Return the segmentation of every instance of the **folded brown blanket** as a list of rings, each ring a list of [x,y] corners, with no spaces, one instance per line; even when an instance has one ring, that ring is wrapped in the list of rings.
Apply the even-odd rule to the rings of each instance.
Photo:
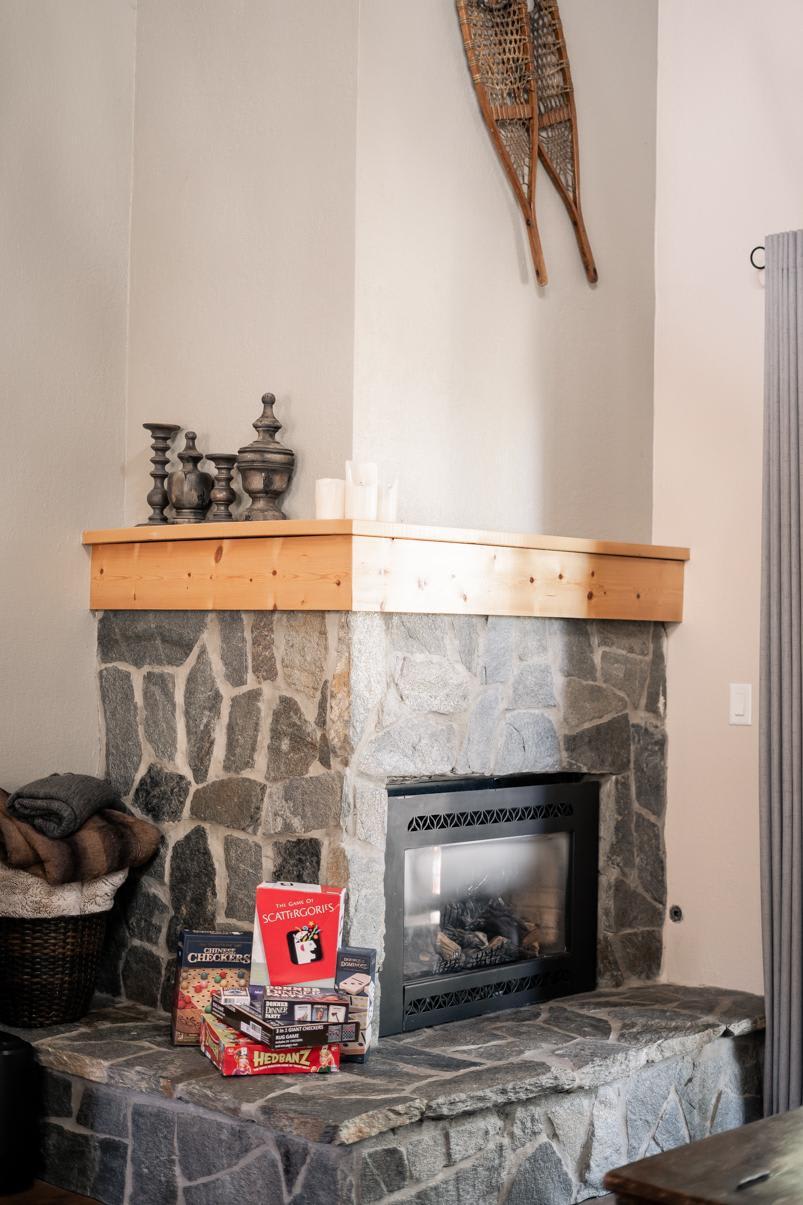
[[[27,784],[13,793],[7,802],[9,814],[32,825],[40,832],[51,838],[61,838],[71,836],[94,814],[105,808],[125,811],[120,798],[108,782],[93,776],[72,773],[54,774]]]
[[[145,864],[156,853],[160,842],[160,831],[149,822],[112,809],[104,809],[89,818],[72,836],[58,839],[47,837],[27,823],[8,814],[8,794],[0,789],[0,859],[8,865],[44,879],[53,886],[79,881],[89,881],[120,870]]]

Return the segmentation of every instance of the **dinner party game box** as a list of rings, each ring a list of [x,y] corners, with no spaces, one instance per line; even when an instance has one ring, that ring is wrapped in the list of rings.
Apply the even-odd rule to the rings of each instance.
[[[304,985],[262,986],[258,998],[254,992],[248,1006],[263,1019],[277,1024],[343,1022],[348,1020],[348,997],[345,993],[323,988],[311,988]]]
[[[210,1011],[212,995],[220,990],[239,989],[244,990],[248,987],[252,937],[250,933],[224,933],[183,930],[179,934],[172,1014],[172,1042],[177,1045],[199,1045],[202,1016]]]
[[[341,938],[346,888],[281,882],[260,884],[257,888],[251,969],[251,983],[278,986],[297,984],[322,987],[333,987],[337,954]]]

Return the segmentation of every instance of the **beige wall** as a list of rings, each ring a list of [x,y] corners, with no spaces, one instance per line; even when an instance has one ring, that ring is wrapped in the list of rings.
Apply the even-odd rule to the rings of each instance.
[[[198,432],[200,449],[233,452],[255,437],[251,424],[260,414],[260,395],[267,390],[277,393],[277,415],[286,426],[280,436],[297,452],[297,475],[287,502],[290,515],[311,515],[315,477],[340,474],[351,447],[355,119],[357,0],[307,0],[302,5],[276,0],[139,0],[138,17],[125,512],[129,523],[147,515],[144,497],[150,485],[145,421],[175,421]]]
[[[673,632],[669,644],[669,804],[667,832],[670,901],[683,906],[685,922],[667,926],[666,976],[670,979],[761,989],[757,773],[758,728],[728,726],[728,682],[753,682],[756,721],[758,682],[763,327],[763,280],[748,262],[749,251],[769,232],[803,226],[803,161],[799,153],[798,115],[803,99],[798,49],[803,41],[803,9],[797,0],[774,0],[762,9],[758,36],[755,5],[735,0],[724,7],[718,0],[673,0],[661,4],[659,30],[656,314],[654,540],[688,541],[694,554],[687,574],[686,621]]]
[[[1,785],[9,788],[55,769],[97,770],[97,711],[93,678],[95,626],[88,609],[88,564],[80,539],[81,528],[119,522],[122,517],[122,465],[133,60],[135,17],[128,0],[4,0],[0,10],[0,267],[4,301],[0,338],[0,403],[3,431],[3,520],[0,526],[0,612],[3,628],[0,657],[3,700],[0,727]]]
[[[561,5],[574,74],[579,114],[586,218],[600,273],[598,289],[587,285],[567,215],[545,173],[540,172],[539,223],[551,280],[545,291],[534,284],[522,221],[480,116],[466,66],[453,0],[362,0],[359,55],[354,440],[357,456],[388,462],[400,473],[402,517],[415,521],[649,540],[651,515],[655,85],[657,4],[651,0],[562,0]]]

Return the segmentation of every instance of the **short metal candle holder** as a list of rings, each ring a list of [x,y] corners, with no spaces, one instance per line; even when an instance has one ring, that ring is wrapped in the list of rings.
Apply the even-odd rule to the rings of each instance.
[[[278,503],[279,497],[288,489],[295,466],[295,453],[276,440],[276,432],[282,428],[274,414],[275,395],[268,393],[262,396],[263,413],[253,424],[258,434],[258,438],[239,450],[237,462],[244,490],[252,499],[251,504],[243,518],[250,521],[282,519],[286,518]]]
[[[214,464],[216,472],[214,486],[211,492],[211,507],[207,517],[207,522],[231,522],[235,519],[230,510],[231,505],[236,501],[236,494],[231,484],[234,469],[237,459],[236,454],[222,453],[207,453],[207,459]]]
[[[165,481],[167,477],[168,449],[179,428],[177,424],[147,422],[142,426],[151,433],[152,454],[150,462],[153,468],[150,474],[154,482],[145,499],[151,508],[151,513],[145,521],[138,526],[167,524],[168,520],[164,512],[168,504],[168,497],[165,487]]]
[[[198,466],[204,455],[196,449],[196,433],[188,430],[185,434],[185,447],[177,456],[183,467],[169,474],[167,481],[167,492],[175,514],[172,523],[185,524],[204,521],[210,503],[210,496],[213,485],[212,475],[199,470]]]

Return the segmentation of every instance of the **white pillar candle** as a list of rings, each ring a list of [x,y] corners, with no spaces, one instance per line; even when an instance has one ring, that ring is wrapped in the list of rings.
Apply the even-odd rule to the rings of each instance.
[[[315,480],[315,514],[317,519],[343,519],[345,515],[345,481],[341,479],[334,479],[327,478]]]

